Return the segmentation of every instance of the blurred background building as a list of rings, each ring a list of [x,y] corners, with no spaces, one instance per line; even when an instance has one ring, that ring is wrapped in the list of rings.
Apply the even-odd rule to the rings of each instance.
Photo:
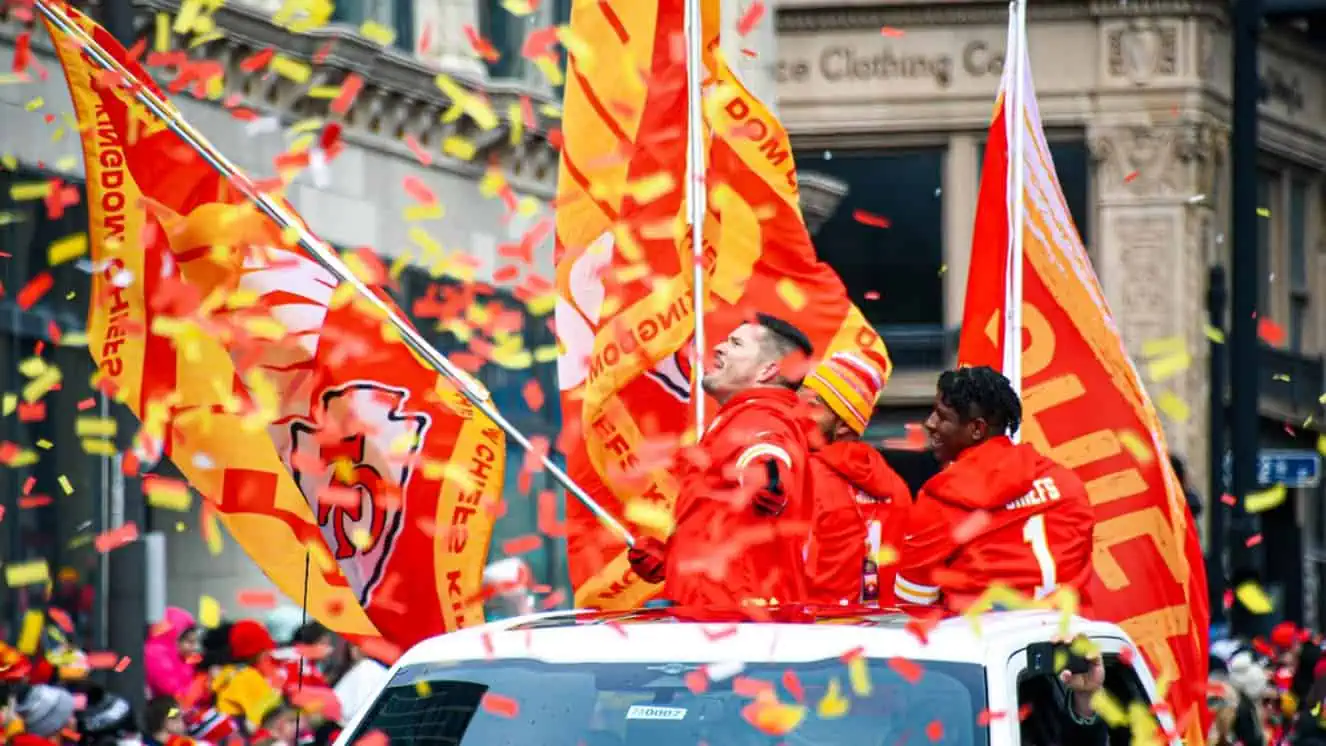
[[[567,21],[571,0],[361,0],[340,2],[328,26],[297,35],[272,22],[283,0],[211,2],[215,34],[165,34],[171,49],[225,66],[225,89],[210,100],[175,96],[183,114],[239,165],[259,176],[271,175],[273,159],[325,117],[343,122],[346,147],[323,180],[306,172],[288,195],[319,236],[342,248],[370,246],[387,260],[418,252],[420,239],[405,217],[407,178],[434,192],[446,215],[425,225],[429,240],[474,258],[470,282],[498,284],[494,301],[524,315],[524,346],[533,349],[554,344],[548,316],[534,316],[494,276],[504,244],[518,243],[531,227],[549,218],[558,158],[546,135],[560,93],[544,71],[521,54],[530,33]],[[803,180],[803,202],[820,249],[890,345],[897,369],[871,434],[890,438],[925,417],[937,373],[954,362],[985,135],[1002,66],[1008,5],[1000,2],[778,0],[746,38],[727,33],[728,50],[755,91],[775,101],[793,136]],[[1126,340],[1162,406],[1173,449],[1188,461],[1191,482],[1203,493],[1221,492],[1209,438],[1213,421],[1209,371],[1224,320],[1211,319],[1210,269],[1229,265],[1229,171],[1226,159],[1232,76],[1228,5],[1204,0],[1109,3],[1047,0],[1030,4],[1029,31],[1033,73],[1063,189]],[[46,412],[6,410],[0,418],[0,460],[12,444],[42,457],[31,470],[0,469],[0,557],[9,564],[39,557],[64,574],[89,636],[106,640],[108,563],[90,544],[95,534],[125,517],[160,535],[149,544],[149,601],[193,607],[204,593],[233,609],[238,592],[267,584],[230,542],[214,556],[200,535],[198,511],[142,510],[141,483],[121,477],[118,462],[82,451],[74,422],[89,410],[122,416],[119,440],[126,444],[134,425],[108,401],[82,396],[93,367],[84,347],[59,341],[85,325],[87,265],[46,266],[50,241],[86,228],[81,159],[68,97],[44,33],[33,32],[31,81],[7,71],[29,24],[5,4],[0,23],[0,252],[0,392],[15,392],[24,382],[19,366],[40,344],[78,395],[50,401]],[[1261,438],[1266,449],[1293,449],[1294,458],[1266,459],[1266,482],[1291,484],[1292,499],[1262,517],[1262,542],[1276,547],[1270,584],[1287,617],[1310,622],[1326,617],[1326,601],[1318,591],[1326,557],[1326,524],[1316,455],[1326,343],[1326,63],[1322,12],[1272,5],[1262,47],[1260,216],[1262,261]],[[536,361],[524,367],[485,363],[478,373],[503,412],[524,432],[555,438],[560,425],[554,364]],[[439,70],[501,111],[529,102],[542,126],[481,132],[443,118],[451,103],[433,81]],[[507,538],[536,532],[536,493],[551,486],[540,474],[522,485],[514,457],[507,480],[508,511],[494,540],[494,560]],[[132,35],[154,46],[181,5],[173,0],[103,0],[79,5],[131,19]],[[243,60],[270,47],[309,65],[307,80],[244,69]],[[409,266],[402,275],[398,300],[410,313],[441,284],[422,266]],[[527,558],[536,576],[562,583],[562,549],[551,539]],[[363,78],[363,90],[344,113],[310,92],[342,83],[350,73]],[[39,588],[0,592],[0,626],[13,627]],[[498,163],[519,205],[481,195],[489,163]],[[421,330],[445,353],[466,345],[424,315],[415,314]],[[1147,356],[1177,347],[1187,359],[1164,376],[1151,375]],[[20,307],[15,294],[44,271],[53,287],[33,305]],[[531,273],[552,277],[552,244],[536,245]],[[756,0],[725,0],[724,23],[731,30]],[[187,63],[153,67],[158,80],[168,85]],[[858,210],[886,219],[884,230],[856,220]],[[473,144],[473,154],[443,152],[456,139]],[[534,408],[525,390],[533,379],[545,402]],[[33,196],[26,186],[45,182],[56,197]],[[1223,507],[1218,494],[1205,494],[1206,514]],[[237,106],[257,112],[248,122],[234,116]]]

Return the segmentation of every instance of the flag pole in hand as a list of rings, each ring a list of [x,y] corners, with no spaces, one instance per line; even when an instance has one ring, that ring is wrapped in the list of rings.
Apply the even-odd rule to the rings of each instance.
[[[491,401],[491,395],[483,385],[455,365],[426,341],[413,326],[354,275],[330,246],[315,236],[278,201],[263,193],[242,170],[231,162],[184,119],[172,104],[144,85],[65,13],[54,0],[35,0],[36,8],[48,22],[81,43],[83,51],[92,63],[129,81],[130,93],[155,116],[270,219],[283,229],[294,232],[298,245],[313,259],[340,282],[349,284],[360,298],[365,299],[379,311],[407,345],[437,372],[451,380],[466,398],[527,452],[536,453],[531,441],[500,414]],[[541,464],[555,480],[630,546],[636,545],[634,535],[601,505],[591,497],[545,454],[538,453]]]

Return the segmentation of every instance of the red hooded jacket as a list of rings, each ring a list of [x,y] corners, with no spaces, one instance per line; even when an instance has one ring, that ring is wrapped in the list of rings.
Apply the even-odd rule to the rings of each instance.
[[[911,500],[910,489],[876,449],[863,441],[841,441],[828,444],[812,453],[810,460],[810,480],[814,509],[806,559],[808,592],[811,603],[834,604],[892,606],[896,561]]]
[[[675,510],[676,526],[667,546],[664,597],[682,606],[708,607],[800,603],[805,601],[805,573],[803,553],[809,529],[810,508],[806,497],[807,423],[801,422],[798,394],[788,389],[764,387],[741,392],[722,405],[701,440],[696,457],[681,459],[680,488]],[[768,479],[764,461],[775,461],[788,506],[778,518],[757,515],[750,504],[756,490],[765,487]]]
[[[1007,437],[996,437],[963,451],[958,458],[924,485],[910,513],[894,590],[900,601],[928,605],[940,601],[952,611],[962,611],[996,582],[1029,597],[1045,598],[1062,585],[1081,593],[1081,609],[1088,609],[1085,593],[1091,574],[1092,537],[1095,520],[1085,487],[1075,473],[1044,456],[1027,444],[1015,444]]]

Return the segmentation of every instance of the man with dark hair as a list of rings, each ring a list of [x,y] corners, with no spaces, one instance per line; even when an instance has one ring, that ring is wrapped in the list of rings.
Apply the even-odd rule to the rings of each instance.
[[[1021,402],[1007,379],[998,372],[985,366],[946,371],[940,377],[933,410],[924,423],[933,452],[944,468],[924,484],[908,519],[894,591],[901,602],[927,605],[940,603],[954,611],[962,611],[994,583],[1001,583],[1024,595],[1045,598],[1063,585],[1083,594],[1091,573],[1091,552],[1094,515],[1083,482],[1069,469],[1040,454],[1030,444],[1016,444],[1010,439],[1022,422]]]
[[[806,335],[789,322],[760,313],[750,322],[741,325],[714,348],[712,362],[704,369],[703,389],[720,404],[695,453],[682,454],[678,466],[680,489],[674,511],[675,529],[666,541],[642,535],[629,556],[634,571],[648,582],[664,582],[663,597],[680,605],[713,607],[800,602],[805,598],[804,549],[809,517],[805,485],[808,423],[801,422],[797,390],[814,350]]]

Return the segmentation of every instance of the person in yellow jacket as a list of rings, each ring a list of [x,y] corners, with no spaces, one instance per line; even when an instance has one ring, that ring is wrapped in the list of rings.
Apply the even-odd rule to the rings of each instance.
[[[276,647],[271,635],[259,622],[245,618],[234,623],[228,633],[231,663],[221,667],[212,680],[212,689],[216,697],[216,707],[221,711],[245,722],[248,732],[253,733],[259,729],[266,714],[283,701],[280,692],[270,684],[261,667],[266,658]]]

